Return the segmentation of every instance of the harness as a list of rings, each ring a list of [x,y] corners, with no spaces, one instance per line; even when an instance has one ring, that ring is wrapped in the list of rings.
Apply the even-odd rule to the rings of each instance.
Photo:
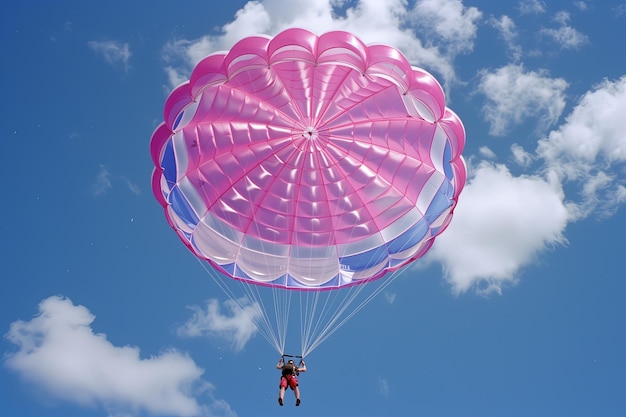
[[[298,370],[295,364],[288,364],[290,363],[286,364],[282,367],[282,377],[286,377],[294,375],[298,376],[299,374]]]

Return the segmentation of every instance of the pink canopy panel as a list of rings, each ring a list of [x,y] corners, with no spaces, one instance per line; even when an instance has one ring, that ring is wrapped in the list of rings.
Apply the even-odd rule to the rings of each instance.
[[[151,140],[151,153],[154,161],[153,190],[170,224],[192,252],[234,279],[284,288],[319,290],[336,288],[375,279],[423,256],[449,222],[467,176],[462,153],[465,141],[465,130],[458,116],[446,107],[442,87],[427,71],[411,66],[405,57],[392,46],[366,45],[351,33],[335,31],[318,36],[304,29],[289,29],[272,38],[257,36],[242,39],[228,52],[209,55],[196,66],[189,81],[176,88],[165,101],[164,122],[155,131]]]

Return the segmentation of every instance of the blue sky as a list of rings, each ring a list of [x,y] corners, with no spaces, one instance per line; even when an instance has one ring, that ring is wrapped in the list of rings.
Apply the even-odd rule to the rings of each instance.
[[[626,58],[622,52],[626,29],[626,4],[623,0],[553,1],[526,0],[507,2],[446,0],[388,1],[269,0],[265,1],[91,2],[14,2],[3,8],[1,77],[3,151],[0,155],[4,192],[0,241],[2,358],[0,373],[0,407],[6,416],[247,416],[297,413],[301,415],[548,416],[619,416],[626,407],[626,344],[623,270],[626,134]],[[463,120],[467,133],[466,158],[469,176],[451,224],[426,257],[408,269],[307,359],[309,371],[301,377],[302,405],[296,409],[288,392],[285,408],[277,407],[277,353],[224,303],[228,300],[170,229],[149,187],[152,164],[148,149],[151,133],[162,119],[163,102],[171,89],[186,79],[197,60],[216,50],[225,50],[242,37],[260,33],[273,35],[289,27],[304,27],[319,34],[336,29],[352,31],[367,43],[385,43],[401,49],[412,63],[433,73],[445,88],[448,104]]]

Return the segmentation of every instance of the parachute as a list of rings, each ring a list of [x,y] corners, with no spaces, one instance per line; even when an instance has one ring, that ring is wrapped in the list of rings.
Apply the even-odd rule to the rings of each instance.
[[[247,310],[261,333],[280,354],[284,354],[292,303],[300,309],[301,353],[307,355],[388,284],[396,272],[424,255],[448,225],[466,179],[466,168],[462,154],[466,134],[460,118],[446,106],[443,90],[432,74],[411,65],[401,52],[386,45],[367,45],[350,32],[334,31],[319,35],[294,27],[273,37],[255,36],[242,39],[228,51],[211,54],[197,64],[189,80],[173,90],[164,104],[164,121],[153,133],[149,147],[155,167],[152,180],[154,195],[165,211],[165,218],[183,242],[242,311]],[[360,294],[368,287],[370,295]]]

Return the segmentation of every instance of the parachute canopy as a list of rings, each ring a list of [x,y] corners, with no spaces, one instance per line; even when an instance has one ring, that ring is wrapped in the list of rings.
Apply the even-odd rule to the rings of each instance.
[[[271,38],[263,36],[248,37],[235,44],[230,51],[211,54],[196,65],[189,81],[174,89],[165,102],[164,121],[153,133],[150,147],[154,163],[153,190],[169,222],[185,245],[198,257],[230,277],[253,284],[300,290],[334,289],[370,281],[399,268],[424,255],[449,222],[467,176],[462,153],[466,134],[458,116],[446,107],[442,87],[429,72],[411,66],[401,52],[387,45],[366,45],[353,34],[336,30],[319,36],[302,29],[289,29]]]

